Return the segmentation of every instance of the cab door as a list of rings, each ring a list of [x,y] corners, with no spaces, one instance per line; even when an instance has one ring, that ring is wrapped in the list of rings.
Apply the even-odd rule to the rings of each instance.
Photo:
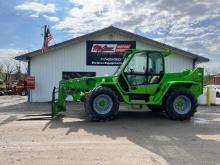
[[[162,55],[158,52],[154,51],[156,52],[150,51],[152,52],[143,52],[135,54],[126,67],[125,66],[124,72],[124,76],[129,87],[129,91],[126,93],[129,95],[129,99],[130,101],[135,100],[142,100],[146,102],[149,100],[149,96],[154,94],[156,91],[163,76],[164,72],[164,59]]]

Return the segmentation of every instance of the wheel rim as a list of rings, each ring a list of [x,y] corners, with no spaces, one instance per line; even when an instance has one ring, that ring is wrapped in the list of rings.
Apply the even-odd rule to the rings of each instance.
[[[186,114],[190,111],[191,107],[191,100],[186,96],[181,95],[181,96],[176,97],[174,101],[173,105],[175,112],[177,112],[179,114]]]
[[[96,96],[93,102],[93,108],[96,113],[101,114],[106,114],[110,112],[113,106],[113,103],[111,97],[105,94],[101,94],[101,95]]]

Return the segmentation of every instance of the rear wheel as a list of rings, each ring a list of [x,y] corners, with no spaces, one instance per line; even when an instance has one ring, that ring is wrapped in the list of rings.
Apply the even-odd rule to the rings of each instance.
[[[163,112],[164,110],[163,106],[151,105],[147,105],[148,108],[153,112],[160,113],[158,112]]]
[[[192,92],[186,89],[178,89],[168,93],[168,94],[164,103],[165,104],[164,108],[167,115],[170,119],[179,120],[183,120],[188,119],[192,116],[193,116],[196,111],[197,105],[197,100],[193,94],[192,93]]]
[[[85,106],[85,110],[90,120],[110,120],[114,118],[117,115],[119,107],[119,103],[118,98],[114,91],[108,88],[102,87],[100,87],[93,90],[86,95]]]

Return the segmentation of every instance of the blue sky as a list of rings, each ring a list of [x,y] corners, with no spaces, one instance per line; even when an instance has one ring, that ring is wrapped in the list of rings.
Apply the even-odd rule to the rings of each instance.
[[[41,48],[42,44],[42,38],[41,34],[43,30],[42,27],[45,24],[50,25],[54,40],[50,44],[58,43],[74,37],[88,33],[111,25],[151,38],[194,53],[210,58],[212,61],[204,65],[214,71],[220,70],[220,57],[219,53],[220,47],[220,0],[187,0],[183,1],[175,0],[113,0],[109,1],[105,0],[43,0],[9,0],[0,2],[0,60],[4,59],[8,57],[13,57],[19,54]]]
[[[40,49],[42,42],[42,37],[41,35],[43,30],[42,27],[45,23],[52,27],[57,22],[48,20],[45,16],[57,18],[61,19],[65,17],[66,12],[65,8],[68,10],[72,5],[68,3],[64,3],[60,4],[56,3],[56,13],[53,12],[38,14],[30,10],[26,10],[16,9],[16,7],[22,4],[26,4],[30,1],[24,1],[26,0],[20,1],[9,0],[5,1],[0,1],[0,22],[1,20],[0,29],[1,29],[0,34],[1,37],[0,42],[0,48],[5,49],[3,48],[31,50]],[[52,30],[54,36],[55,42],[59,42],[65,40],[68,35],[68,33],[64,31],[58,31]],[[44,4],[53,4],[51,0]]]

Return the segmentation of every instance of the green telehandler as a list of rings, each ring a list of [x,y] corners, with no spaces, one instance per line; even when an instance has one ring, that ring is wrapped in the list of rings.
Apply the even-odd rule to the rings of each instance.
[[[153,112],[164,112],[170,119],[177,120],[183,120],[188,119],[196,113],[197,103],[197,97],[203,93],[203,68],[197,68],[192,70],[188,70],[178,73],[165,73],[165,63],[164,58],[170,55],[170,51],[143,50],[137,49],[129,49],[124,54],[124,61],[112,76],[94,77],[88,77],[76,78],[68,80],[60,80],[58,91],[54,86],[52,97],[52,117],[54,118],[61,112],[66,110],[65,106],[66,98],[70,94],[72,97],[74,102],[84,102],[85,111],[90,120],[109,120],[113,119],[117,116],[120,102],[123,102],[132,105],[145,105]],[[54,97],[58,93],[58,97]]]

